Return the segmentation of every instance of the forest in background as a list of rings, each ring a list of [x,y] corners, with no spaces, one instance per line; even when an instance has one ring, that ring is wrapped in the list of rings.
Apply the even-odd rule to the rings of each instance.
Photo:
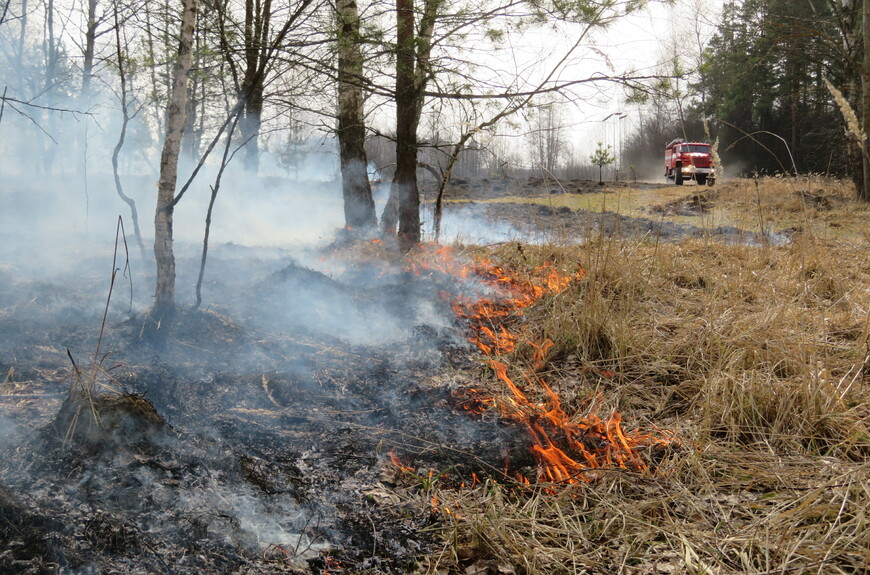
[[[421,165],[443,167],[453,147],[465,138],[457,169],[467,175],[495,174],[501,169],[561,170],[570,165],[589,164],[587,151],[572,149],[568,124],[577,103],[592,99],[595,90],[582,91],[586,84],[614,82],[632,84],[646,79],[627,70],[588,73],[579,65],[604,62],[591,33],[639,9],[639,2],[422,2],[414,8],[417,34],[431,34],[428,63],[418,69],[416,83],[427,82],[418,133]],[[74,2],[7,0],[0,18],[0,79],[4,91],[3,155],[15,159],[2,168],[7,173],[32,173],[27,164],[40,174],[109,170],[108,161],[126,122],[125,142],[118,159],[123,173],[140,174],[157,171],[178,49],[180,4],[175,2],[143,3],[97,0]],[[200,3],[193,43],[182,157],[195,165],[207,150],[239,98],[245,100],[234,142],[235,162],[261,174],[298,179],[336,177],[338,170],[337,120],[339,72],[339,5],[331,2],[294,2],[207,0]],[[395,5],[373,2],[358,6],[360,29],[349,38],[359,49],[364,66],[354,82],[364,91],[367,145],[373,169],[382,169],[388,177],[395,160]],[[426,18],[433,19],[430,31],[423,30]]]
[[[158,203],[173,210],[191,186],[212,190],[212,199],[197,201],[211,213],[224,169],[263,177],[343,182],[347,227],[357,229],[375,226],[370,180],[393,181],[381,218],[381,228],[419,239],[419,176],[440,181],[439,202],[449,178],[524,176],[594,179],[601,169],[592,150],[604,152],[608,179],[659,179],[663,144],[676,137],[716,142],[724,175],[816,173],[853,178],[860,198],[863,188],[862,151],[854,134],[861,130],[863,41],[862,5],[850,0],[818,0],[796,3],[774,0],[727,1],[719,14],[702,2],[510,2],[433,0],[390,3],[255,0],[186,2],[193,10],[187,50],[178,26],[181,6],[170,2],[142,4],[100,0],[77,2],[7,0],[0,15],[0,75],[3,86],[1,121],[4,174],[32,180],[62,176],[69,186],[87,188],[89,174],[113,172],[117,195],[129,205],[153,202],[153,189],[123,189],[131,177],[153,175],[178,161],[182,169],[159,178],[179,186]],[[651,4],[673,7],[670,39],[662,39],[660,64],[654,69],[616,68],[604,48],[607,30]],[[578,111],[600,106],[605,86],[621,86],[620,110],[603,117],[603,137],[579,145],[574,139]],[[171,112],[179,111],[176,161],[160,159]],[[859,113],[850,137],[843,111]],[[180,90],[179,57],[190,53]]]
[[[0,388],[0,572],[13,573],[248,574],[609,574],[866,572],[870,544],[870,271],[866,264],[870,202],[857,202],[852,183],[822,176],[729,178],[712,188],[553,181],[602,168],[567,145],[570,112],[594,104],[603,84],[625,86],[625,112],[662,123],[596,146],[608,179],[648,158],[655,174],[664,142],[679,134],[718,140],[726,174],[810,170],[813,106],[827,117],[830,173],[856,173],[842,112],[858,111],[847,127],[858,134],[870,100],[870,69],[862,73],[861,9],[855,2],[801,3],[821,11],[783,18],[789,3],[728,3],[718,32],[684,35],[659,70],[576,76],[574,64],[605,57],[600,33],[645,2],[590,1],[509,3],[398,0],[396,4],[267,0],[139,3],[0,0]],[[489,208],[502,208],[557,239],[466,242],[450,248],[425,242],[399,254],[396,233],[361,235],[348,221],[372,222],[395,188],[404,229],[420,227],[416,173],[442,181],[478,173],[490,181],[464,182],[470,226],[489,227]],[[122,201],[156,221],[142,226],[137,252]],[[832,50],[814,66],[785,63],[814,54],[797,40]],[[536,194],[514,195],[532,180],[490,177],[537,173]],[[516,50],[525,34],[545,50],[530,55]],[[213,207],[215,250],[203,281]],[[839,77],[841,47],[854,67]],[[627,156],[641,137],[649,151]],[[811,41],[828,21],[833,35]],[[173,248],[179,254],[177,307]],[[747,112],[743,121],[716,114]]]
[[[861,152],[847,132],[844,116],[824,81],[829,80],[843,95],[853,110],[861,110],[861,68],[863,60],[862,3],[849,0],[810,0],[802,3],[777,0],[726,1],[715,33],[705,42],[701,36],[685,36],[673,45],[672,77],[659,84],[659,90],[638,95],[641,128],[625,143],[625,163],[640,165],[673,136],[720,142],[719,152],[727,175],[816,173],[861,179]]]

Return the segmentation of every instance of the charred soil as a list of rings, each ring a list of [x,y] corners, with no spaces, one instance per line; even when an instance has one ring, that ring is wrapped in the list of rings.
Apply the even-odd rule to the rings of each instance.
[[[419,556],[430,551],[436,516],[408,506],[408,490],[420,489],[431,471],[444,484],[472,477],[503,477],[506,460],[518,467],[531,465],[527,435],[520,427],[492,418],[472,418],[454,406],[450,386],[433,386],[433,376],[474,365],[474,352],[438,290],[450,289],[453,278],[371,270],[359,263],[339,280],[291,261],[251,282],[232,297],[232,311],[184,309],[152,331],[144,314],[110,314],[101,335],[101,318],[84,285],[16,280],[5,286],[11,297],[0,315],[3,431],[0,473],[0,570],[4,573],[186,573],[407,572]],[[352,322],[375,333],[369,339],[353,335]],[[290,299],[307,301],[303,310],[289,306]],[[106,351],[94,351],[101,338]],[[380,277],[374,284],[360,278]]]

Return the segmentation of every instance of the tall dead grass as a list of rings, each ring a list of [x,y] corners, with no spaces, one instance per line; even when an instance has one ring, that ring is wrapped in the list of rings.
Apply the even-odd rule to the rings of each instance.
[[[585,484],[518,489],[490,482],[470,490],[442,491],[444,548],[441,554],[429,557],[419,570],[429,573],[867,573],[870,562],[870,255],[870,238],[861,238],[870,210],[848,200],[843,185],[810,179],[789,182],[769,181],[737,183],[721,209],[760,209],[770,223],[785,223],[797,231],[789,244],[727,245],[705,238],[665,244],[652,239],[600,239],[579,247],[501,246],[491,256],[514,268],[533,267],[549,259],[568,272],[582,266],[587,278],[525,313],[525,329],[531,339],[555,342],[538,373],[561,394],[569,410],[572,398],[600,390],[629,426],[661,426],[675,430],[685,448],[669,453],[650,476],[614,469]],[[529,370],[532,349],[521,347],[509,360]]]

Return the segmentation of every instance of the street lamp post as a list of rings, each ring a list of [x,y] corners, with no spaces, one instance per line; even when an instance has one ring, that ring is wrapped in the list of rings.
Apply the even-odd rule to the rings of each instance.
[[[615,111],[606,116],[602,121],[605,127],[605,141],[607,138],[607,128],[609,120],[615,119],[613,126],[613,147],[617,163],[615,169],[617,175],[615,179],[618,179],[618,175],[622,170],[622,149],[623,133],[621,120],[626,118],[628,114],[622,111]]]

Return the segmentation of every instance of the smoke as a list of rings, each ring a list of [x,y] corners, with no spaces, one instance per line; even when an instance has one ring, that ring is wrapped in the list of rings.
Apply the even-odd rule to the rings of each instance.
[[[20,426],[12,419],[0,413],[0,450],[4,450],[18,442],[21,438],[20,434],[21,430]]]
[[[532,241],[532,231],[518,229],[508,221],[489,220],[486,216],[485,209],[478,206],[463,204],[447,204],[443,209],[440,227],[440,242],[447,245],[454,244],[485,245],[513,241],[519,241],[528,242]],[[424,207],[421,217],[425,233],[434,235],[434,205],[430,205]]]
[[[18,470],[0,469],[0,482],[33,503],[34,515],[59,514],[71,525],[69,539],[134,548],[136,543],[208,549],[207,541],[261,556],[270,547],[286,547],[297,562],[317,556],[346,528],[335,511],[338,500],[359,506],[359,493],[378,483],[378,442],[359,430],[402,429],[448,446],[505,433],[493,422],[473,422],[463,414],[435,414],[437,398],[418,391],[421,380],[444,367],[446,352],[470,346],[456,326],[446,293],[482,291],[443,274],[416,275],[374,244],[350,248],[332,245],[344,222],[342,193],[329,143],[291,172],[266,155],[259,176],[245,172],[236,158],[223,175],[214,211],[201,310],[190,311],[199,269],[207,206],[218,168],[209,162],[174,210],[174,235],[177,270],[176,299],[184,310],[181,325],[172,328],[165,343],[152,345],[142,337],[143,314],[151,305],[155,279],[151,250],[157,190],[157,142],[138,120],[122,153],[121,180],[126,194],[135,200],[146,250],[139,254],[128,206],[117,196],[110,160],[117,136],[117,112],[106,111],[81,126],[69,115],[53,118],[52,143],[19,118],[0,122],[2,154],[15,160],[0,166],[0,369],[14,371],[15,391],[65,392],[74,380],[91,374],[114,390],[146,396],[166,422],[165,437],[131,432],[108,443],[62,450],[57,435],[62,396],[40,403],[41,412],[26,411],[26,424],[10,417],[0,417],[0,447]],[[486,222],[477,207],[446,208],[441,240],[489,243],[524,238],[509,222]],[[199,555],[185,551],[173,556],[179,573],[199,572]],[[311,517],[328,516],[329,540],[317,539]],[[106,571],[105,558],[83,559],[78,572]],[[116,226],[120,216],[126,236],[116,249]],[[192,170],[190,162],[181,163],[179,186]],[[260,454],[263,471],[245,467]],[[116,415],[119,420],[138,417],[132,410]],[[105,325],[102,318],[111,287],[112,295]],[[387,197],[376,195],[379,209]]]
[[[154,280],[153,221],[157,192],[159,143],[152,133],[153,120],[144,112],[130,122],[120,158],[120,179],[124,193],[135,201],[145,250],[140,255],[129,208],[117,194],[110,160],[121,128],[117,104],[106,98],[88,117],[45,112],[32,119],[7,114],[0,125],[3,153],[18,160],[0,166],[3,184],[0,193],[0,272],[9,278],[7,300],[34,330],[46,331],[52,324],[80,332],[85,326],[98,326],[111,287],[109,326],[146,311],[152,304]],[[355,345],[377,342],[386,346],[413,340],[415,327],[426,324],[444,330],[452,319],[437,294],[395,269],[384,271],[377,262],[365,267],[323,260],[323,252],[344,225],[343,201],[334,144],[326,139],[299,164],[288,169],[274,153],[264,153],[259,176],[246,172],[236,157],[223,173],[211,220],[209,254],[203,282],[203,307],[240,319],[249,329],[284,334],[299,330]],[[175,300],[184,307],[194,303],[209,199],[218,174],[215,153],[175,207],[173,228],[177,275]],[[519,231],[506,222],[485,223],[474,208],[445,209],[441,241],[487,243],[520,239]],[[80,337],[73,341],[63,338],[77,358],[92,351],[95,344]],[[4,347],[9,351],[34,342],[22,332],[16,332]],[[188,156],[179,167],[178,191],[195,166]],[[78,103],[55,98],[50,105],[74,109]],[[386,186],[375,190],[379,210],[386,200]],[[125,235],[116,247],[116,229],[120,217]],[[108,330],[107,345],[121,344]]]
[[[302,509],[292,497],[286,495],[264,498],[245,485],[234,484],[227,486],[210,477],[202,486],[181,489],[177,492],[168,493],[169,499],[165,502],[165,506],[174,506],[179,516],[193,516],[201,518],[204,528],[212,531],[228,543],[243,547],[252,547],[262,552],[273,546],[285,547],[295,563],[301,564],[331,547],[331,543],[322,539],[318,540],[304,531],[311,521],[311,511]],[[139,476],[144,488],[157,489],[161,487],[146,469],[141,468]]]

